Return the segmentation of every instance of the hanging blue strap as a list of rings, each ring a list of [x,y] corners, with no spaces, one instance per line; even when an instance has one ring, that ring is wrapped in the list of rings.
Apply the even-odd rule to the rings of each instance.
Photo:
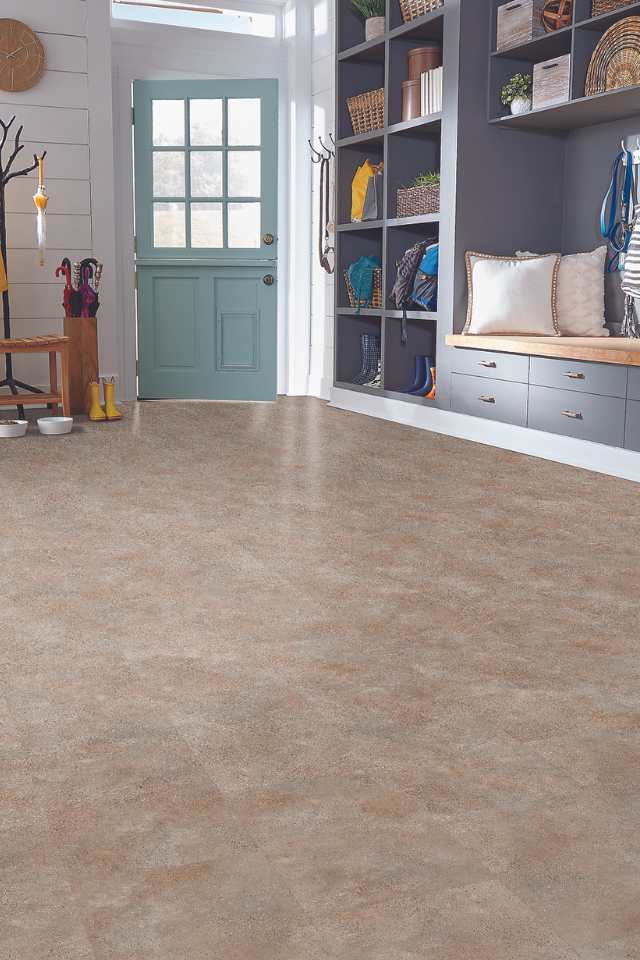
[[[610,185],[604,198],[601,212],[600,225],[602,237],[606,239],[614,252],[608,261],[607,268],[608,272],[615,272],[622,268],[622,255],[627,253],[631,238],[633,218],[633,194],[634,190],[633,157],[631,151],[622,150],[614,160]],[[620,178],[623,170],[624,177]]]

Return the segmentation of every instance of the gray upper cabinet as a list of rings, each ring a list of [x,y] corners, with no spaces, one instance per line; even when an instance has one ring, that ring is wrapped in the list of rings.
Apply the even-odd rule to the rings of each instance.
[[[625,398],[627,393],[627,368],[619,365],[536,357],[531,357],[530,383],[535,385],[600,395],[604,396]]]

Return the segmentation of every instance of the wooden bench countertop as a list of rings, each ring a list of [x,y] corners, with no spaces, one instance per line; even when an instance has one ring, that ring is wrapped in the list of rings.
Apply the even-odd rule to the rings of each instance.
[[[595,338],[508,336],[447,335],[446,344],[453,347],[548,357],[554,357],[599,362],[629,366],[640,366],[640,340],[620,338]]]

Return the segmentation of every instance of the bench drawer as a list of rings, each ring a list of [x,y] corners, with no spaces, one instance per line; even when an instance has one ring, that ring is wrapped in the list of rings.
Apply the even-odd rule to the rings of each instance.
[[[456,412],[502,422],[525,426],[527,421],[527,397],[528,389],[526,384],[497,380],[491,380],[481,377],[463,375],[454,373],[452,377],[452,409]]]
[[[470,349],[455,348],[452,366],[453,372],[461,374],[527,383],[529,374],[529,357],[522,355],[514,355]]]
[[[550,358],[531,357],[530,374],[530,383],[535,385],[613,397],[625,398],[627,394],[627,367],[618,365]]]
[[[633,400],[640,401],[640,367],[629,367],[628,395],[629,399]]]
[[[624,446],[625,413],[626,403],[625,399],[587,394],[536,386],[531,386],[529,390],[529,427],[540,430],[619,447]]]
[[[625,447],[631,450],[640,452],[640,401],[632,400],[627,401],[627,414],[625,438]]]

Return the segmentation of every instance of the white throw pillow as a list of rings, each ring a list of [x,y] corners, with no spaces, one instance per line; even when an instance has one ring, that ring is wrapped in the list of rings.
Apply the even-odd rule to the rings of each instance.
[[[576,337],[609,337],[609,331],[605,326],[605,291],[604,280],[607,249],[606,244],[591,252],[562,256],[558,278],[557,305],[558,324],[561,335]],[[518,251],[518,256],[530,255]]]
[[[462,333],[473,335],[510,335],[559,336],[556,308],[557,279],[561,255],[500,257],[470,252],[466,256],[469,292],[467,320]]]

